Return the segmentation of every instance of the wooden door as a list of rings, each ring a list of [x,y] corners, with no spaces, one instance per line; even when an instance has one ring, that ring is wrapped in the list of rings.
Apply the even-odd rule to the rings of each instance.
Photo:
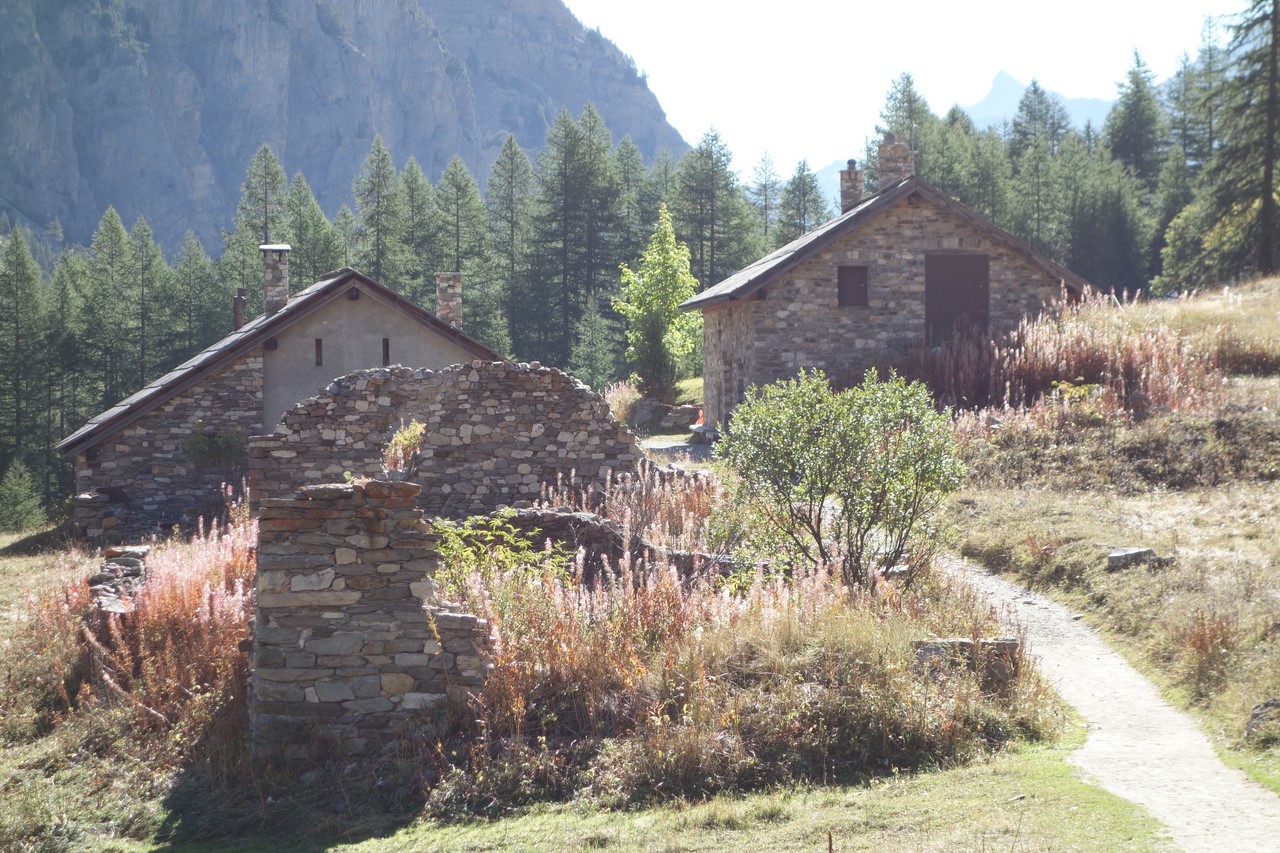
[[[958,327],[986,329],[989,325],[990,298],[989,293],[989,257],[984,254],[938,254],[925,255],[925,293],[926,335],[929,343],[950,339]]]

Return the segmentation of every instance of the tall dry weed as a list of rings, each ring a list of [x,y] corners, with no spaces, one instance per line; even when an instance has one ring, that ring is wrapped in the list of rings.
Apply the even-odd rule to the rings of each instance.
[[[1127,305],[1106,294],[1086,293],[1079,301],[1055,303],[1035,318],[1024,318],[1016,329],[994,340],[977,333],[961,333],[951,342],[915,353],[905,372],[926,382],[941,403],[961,409],[1001,408],[1023,410],[1049,398],[1061,384],[1098,387],[1102,405],[1114,412],[1199,411],[1213,404],[1219,381],[1213,358],[1196,347],[1194,342],[1166,324],[1137,327],[1126,318]]]

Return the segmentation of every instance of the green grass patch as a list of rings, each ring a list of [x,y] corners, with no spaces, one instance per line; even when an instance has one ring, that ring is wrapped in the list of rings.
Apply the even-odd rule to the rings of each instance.
[[[825,850],[829,841],[837,851],[940,851],[973,850],[1063,851],[1152,851],[1172,849],[1160,840],[1158,824],[1132,804],[1081,781],[1067,758],[1083,741],[1082,728],[1077,726],[1060,744],[1019,747],[968,767],[941,772],[885,778],[868,785],[800,788],[734,797],[719,796],[700,803],[676,803],[634,812],[601,812],[573,804],[542,808],[525,815],[495,821],[449,824],[424,821],[387,836],[329,849],[345,851],[587,851],[706,851]]]

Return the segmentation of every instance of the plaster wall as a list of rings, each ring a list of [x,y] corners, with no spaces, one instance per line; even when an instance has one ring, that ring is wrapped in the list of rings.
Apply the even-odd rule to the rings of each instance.
[[[264,394],[262,432],[269,432],[286,412],[299,401],[316,395],[335,378],[354,371],[383,365],[383,338],[389,338],[389,363],[437,370],[470,360],[474,356],[444,336],[435,333],[363,289],[358,289],[359,299],[350,301],[344,291],[277,335],[277,349],[263,352]],[[322,340],[322,364],[316,365],[316,339]]]

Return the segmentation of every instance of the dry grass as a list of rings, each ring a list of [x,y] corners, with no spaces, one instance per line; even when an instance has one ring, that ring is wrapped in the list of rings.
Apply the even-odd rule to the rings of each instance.
[[[431,797],[435,811],[503,811],[520,802],[578,796],[609,806],[804,781],[826,783],[866,778],[893,769],[941,766],[962,762],[1018,736],[1041,736],[1056,726],[1052,700],[1028,670],[1006,694],[989,694],[964,670],[936,679],[914,668],[911,639],[939,635],[988,636],[999,629],[991,609],[966,588],[928,581],[902,592],[884,584],[875,591],[851,590],[827,569],[787,577],[755,575],[738,592],[708,580],[684,581],[673,569],[623,567],[611,583],[587,588],[555,563],[473,578],[456,594],[495,626],[499,642],[489,680],[466,718],[471,749]]]
[[[133,835],[153,833],[161,827],[163,798],[178,778],[198,776],[212,786],[243,784],[247,772],[245,688],[248,658],[239,645],[248,635],[256,524],[245,523],[223,536],[160,544],[147,559],[148,578],[125,615],[94,613],[83,578],[96,570],[97,558],[75,551],[54,560],[60,577],[31,592],[24,610],[8,629],[1,651],[9,665],[0,674],[0,735],[6,748],[0,774],[8,805],[0,825],[0,848],[56,850],[83,843],[98,833]]]

